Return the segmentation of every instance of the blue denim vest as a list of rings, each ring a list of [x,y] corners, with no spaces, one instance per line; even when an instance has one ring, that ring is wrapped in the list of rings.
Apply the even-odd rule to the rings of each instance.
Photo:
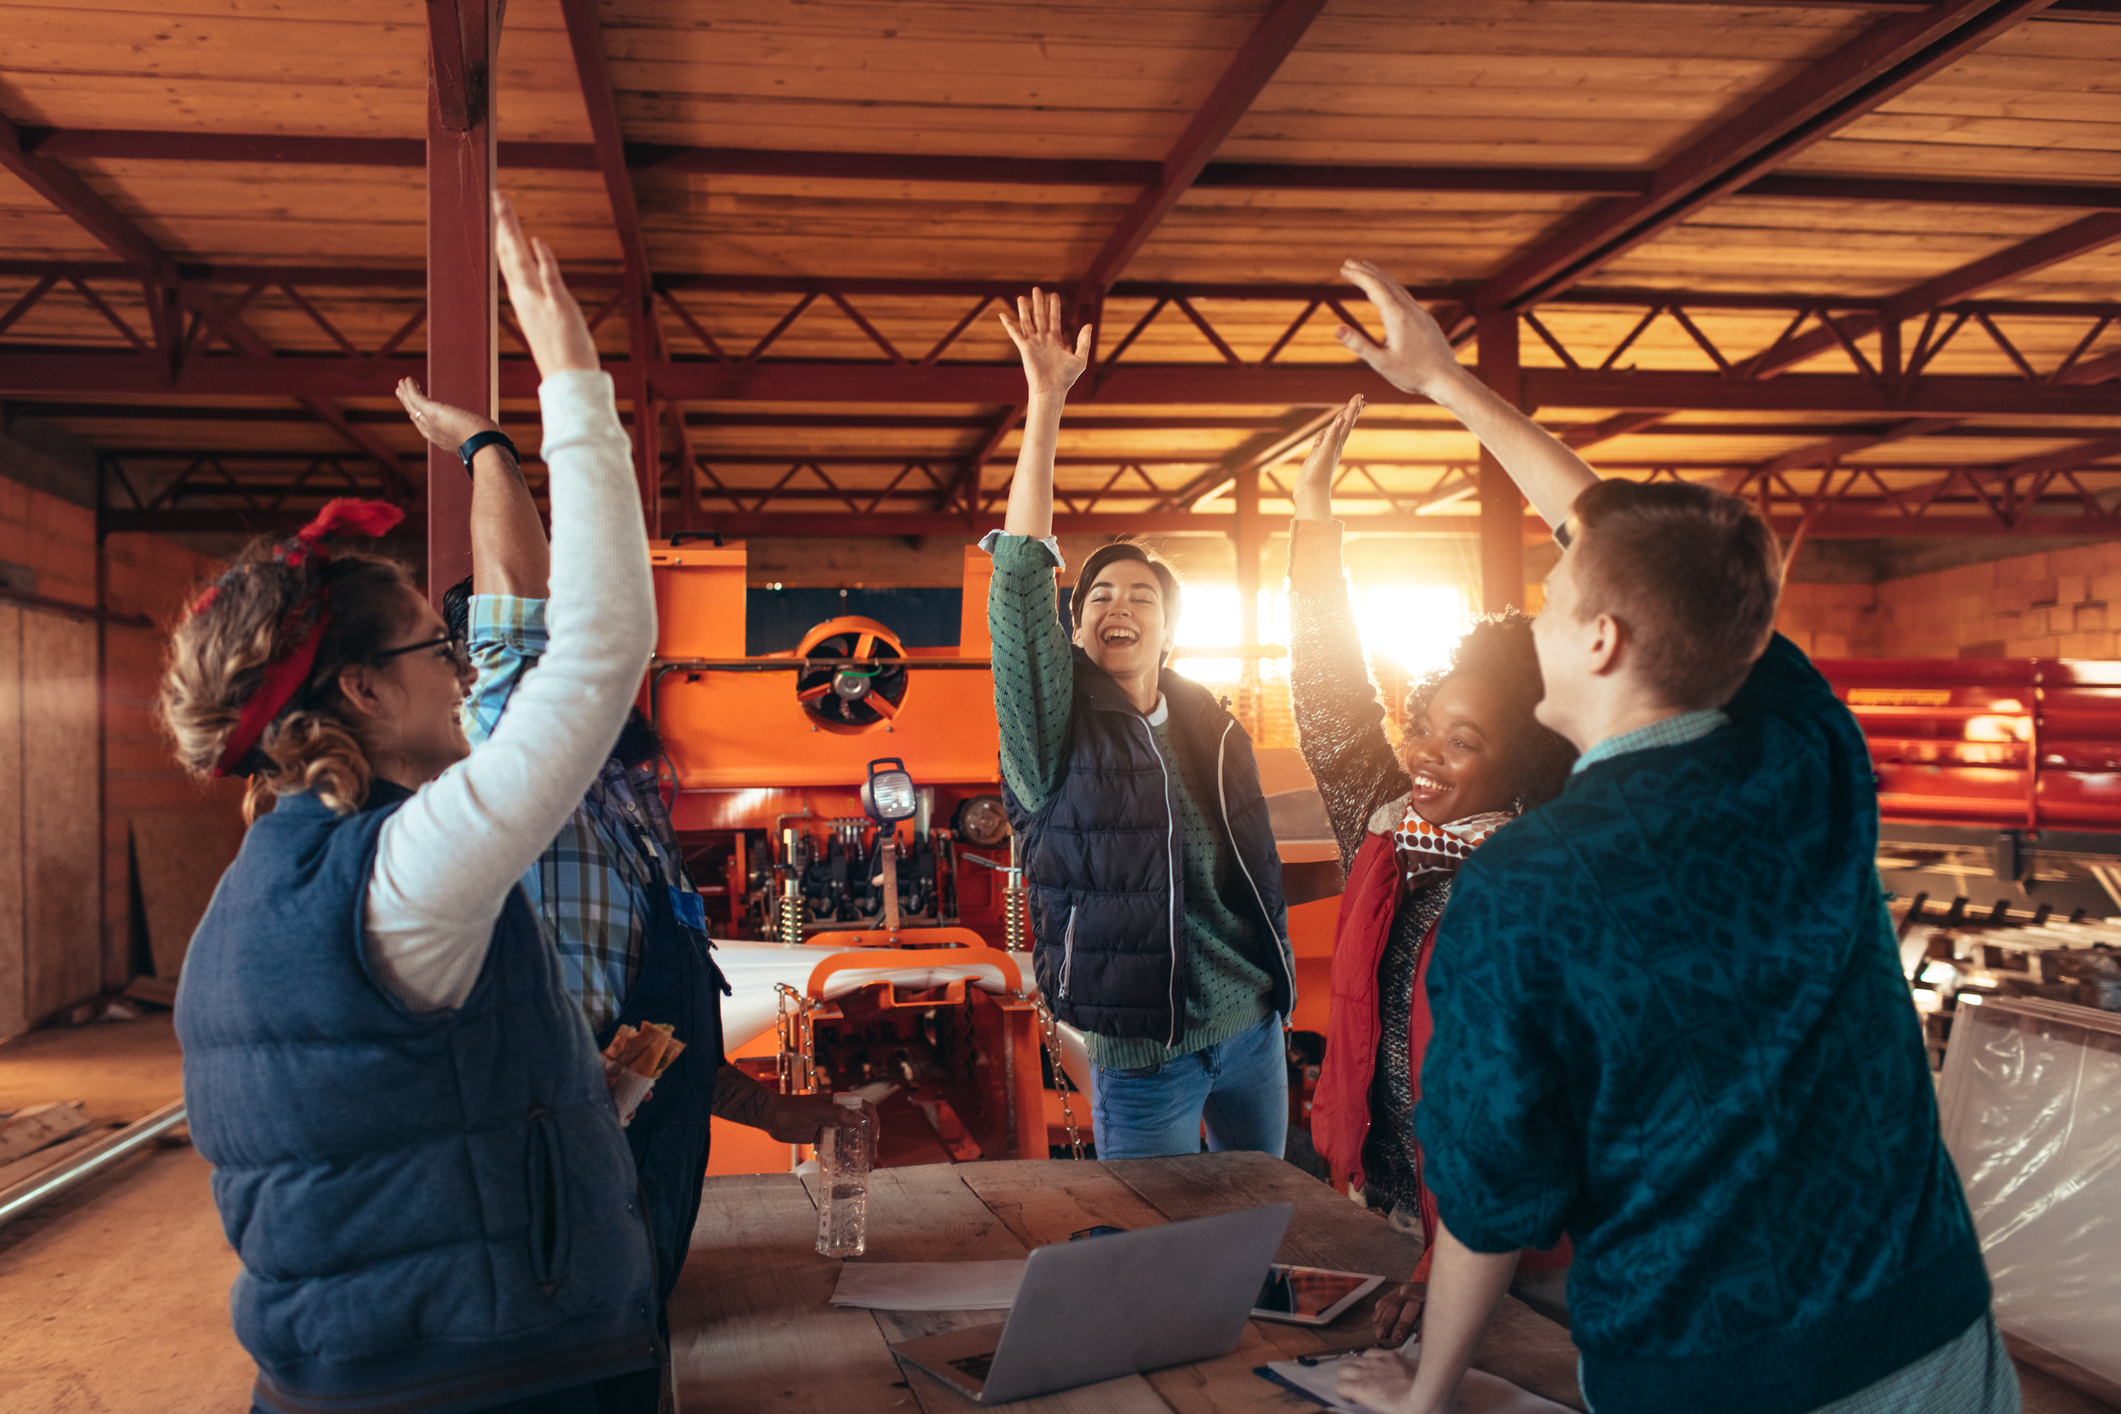
[[[229,1239],[244,1263],[231,1297],[235,1333],[259,1364],[258,1403],[287,1413],[468,1409],[645,1367],[658,1359],[653,1261],[638,1205],[633,1161],[608,1099],[593,1041],[519,888],[503,907],[480,978],[459,1008],[412,1013],[376,983],[360,940],[360,917],[382,824],[409,793],[379,781],[362,813],[339,817],[310,795],[288,797],[252,827],[196,933],[184,967],[176,1009],[192,1140],[214,1167],[213,1191]]]

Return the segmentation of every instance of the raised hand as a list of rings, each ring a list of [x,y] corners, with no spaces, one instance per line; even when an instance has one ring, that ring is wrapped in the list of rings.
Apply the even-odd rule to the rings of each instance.
[[[1342,277],[1359,286],[1379,312],[1385,337],[1381,346],[1353,328],[1338,326],[1335,337],[1399,390],[1427,395],[1443,380],[1461,375],[1462,369],[1441,327],[1407,289],[1373,262],[1349,258],[1341,268]]]
[[[1032,397],[1062,398],[1087,367],[1094,330],[1089,324],[1078,330],[1072,349],[1064,331],[1062,297],[1057,293],[1043,293],[1036,286],[1028,297],[1019,297],[1014,317],[1004,308],[998,316],[1020,354]]]
[[[1295,519],[1326,521],[1331,519],[1331,491],[1334,478],[1347,438],[1367,403],[1359,393],[1320,432],[1297,477],[1293,497]]]
[[[542,378],[570,370],[598,370],[600,362],[592,335],[579,306],[565,286],[554,255],[545,242],[525,236],[511,202],[504,195],[494,193],[496,256],[513,311]]]
[[[470,410],[439,402],[425,396],[414,377],[406,376],[396,386],[396,395],[416,428],[429,443],[454,453],[469,438],[479,432],[499,429],[495,422]]]

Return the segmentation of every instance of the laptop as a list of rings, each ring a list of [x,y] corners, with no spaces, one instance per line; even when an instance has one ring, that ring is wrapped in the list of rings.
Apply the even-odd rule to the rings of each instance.
[[[984,1405],[999,1404],[1139,1372],[1216,1357],[1236,1347],[1293,1212],[1293,1204],[1285,1203],[1039,1247],[1029,1255],[1019,1293],[1006,1322],[894,1343],[898,1357]]]

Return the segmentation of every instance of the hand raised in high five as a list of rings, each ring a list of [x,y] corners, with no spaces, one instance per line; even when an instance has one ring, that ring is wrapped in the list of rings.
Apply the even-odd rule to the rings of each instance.
[[[1371,261],[1348,259],[1340,269],[1343,277],[1361,288],[1379,312],[1385,337],[1382,345],[1346,325],[1336,328],[1336,338],[1399,390],[1427,395],[1443,380],[1461,375],[1463,369],[1440,326],[1404,286]]]
[[[1293,495],[1294,517],[1300,520],[1331,521],[1331,492],[1335,474],[1348,437],[1366,404],[1365,399],[1359,394],[1353,397],[1320,432],[1297,477]]]
[[[473,411],[427,398],[416,379],[406,376],[396,387],[396,395],[416,428],[429,443],[454,453],[468,439],[479,432],[499,430],[497,423]]]
[[[493,194],[496,256],[514,314],[542,378],[570,370],[598,370],[600,363],[594,340],[579,306],[565,286],[554,255],[544,241],[525,236],[512,204],[504,195]]]
[[[1087,367],[1094,328],[1086,324],[1078,331],[1072,349],[1065,334],[1063,300],[1058,293],[1043,293],[1036,286],[1028,297],[1019,297],[1014,317],[1004,308],[998,316],[1020,353],[1032,397],[1062,398]]]

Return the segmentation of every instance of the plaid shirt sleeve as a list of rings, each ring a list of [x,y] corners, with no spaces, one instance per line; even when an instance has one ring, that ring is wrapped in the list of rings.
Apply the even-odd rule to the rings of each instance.
[[[593,1033],[615,1022],[640,964],[646,918],[637,898],[643,882],[628,875],[623,822],[602,775],[522,880],[528,899],[558,957],[563,985],[581,1006]],[[526,675],[536,667],[548,644],[544,600],[501,595],[474,595],[469,604],[468,649],[476,677],[462,711],[467,736],[475,747],[491,735]]]
[[[463,725],[471,745],[478,746],[491,735],[521,681],[542,656],[549,641],[545,623],[546,600],[503,595],[474,595],[469,602],[468,649],[476,678],[463,706]]]

